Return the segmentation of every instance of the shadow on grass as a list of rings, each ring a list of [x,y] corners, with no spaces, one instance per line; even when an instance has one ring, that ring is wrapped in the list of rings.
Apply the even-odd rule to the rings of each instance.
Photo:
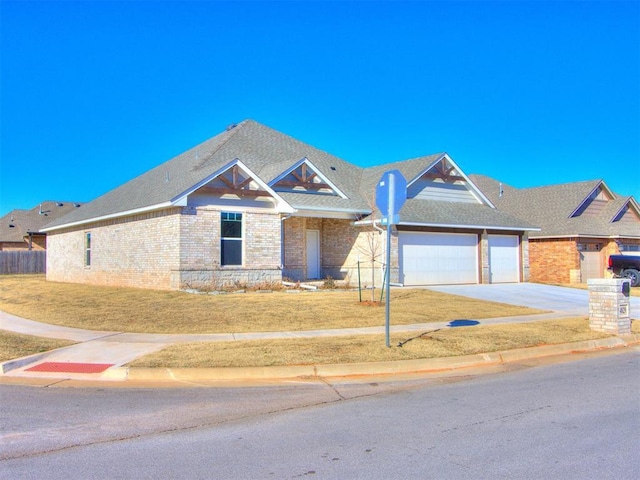
[[[450,322],[449,321],[448,327],[452,327],[471,326],[477,325],[481,322],[474,320],[461,319],[457,320],[454,320]]]
[[[448,328],[451,328],[467,326],[474,326],[480,324],[480,322],[475,320],[461,319],[450,321],[447,325]],[[426,335],[440,331],[442,329],[435,329],[435,330],[424,332],[416,336],[407,339],[407,340],[398,343],[398,347],[402,347],[406,344],[411,341],[425,336]]]

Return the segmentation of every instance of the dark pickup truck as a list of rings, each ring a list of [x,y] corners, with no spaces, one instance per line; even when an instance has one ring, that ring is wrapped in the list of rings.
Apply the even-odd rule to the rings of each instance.
[[[629,278],[631,287],[636,287],[640,285],[640,256],[624,255],[610,255],[608,262],[608,269],[612,271],[615,276]]]

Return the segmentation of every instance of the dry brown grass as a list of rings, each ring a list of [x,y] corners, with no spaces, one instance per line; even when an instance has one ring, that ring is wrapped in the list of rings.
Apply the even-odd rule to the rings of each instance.
[[[579,283],[581,284],[555,284],[555,285],[564,287],[580,289],[584,290],[588,290],[588,284],[584,283]],[[630,296],[639,297],[640,297],[640,286],[636,287],[631,287],[630,290]]]
[[[591,331],[586,318],[569,319],[518,324],[463,327],[443,329],[422,334],[391,334],[391,348],[386,348],[384,335],[364,335],[343,337],[232,342],[199,343],[176,345],[135,361],[130,366],[137,367],[199,368],[351,363],[402,360],[456,356],[551,344],[556,344],[603,338],[611,335]],[[633,322],[633,331],[640,334],[640,322]],[[403,347],[397,347],[402,341]]]
[[[48,351],[70,345],[74,343],[70,341],[46,338],[7,332],[0,330],[0,362],[6,361],[34,354]]]
[[[375,326],[384,325],[384,308],[359,303],[357,291],[327,291],[292,293],[281,292],[214,295],[198,295],[186,293],[47,282],[42,275],[0,276],[0,310],[26,318],[47,323],[86,329],[129,332],[168,333],[218,333],[324,329]],[[540,310],[483,301],[420,289],[392,289],[391,320],[394,325],[450,321],[458,319],[476,319],[542,313]]]

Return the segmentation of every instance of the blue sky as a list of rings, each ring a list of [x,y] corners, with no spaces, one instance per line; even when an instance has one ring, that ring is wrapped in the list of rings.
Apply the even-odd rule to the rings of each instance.
[[[87,202],[222,131],[227,125],[251,118],[358,165],[374,165],[446,151],[466,173],[486,174],[518,188],[602,178],[618,194],[640,196],[640,1],[485,1],[343,2],[86,1],[1,1],[0,216],[16,208],[31,208],[45,200]]]

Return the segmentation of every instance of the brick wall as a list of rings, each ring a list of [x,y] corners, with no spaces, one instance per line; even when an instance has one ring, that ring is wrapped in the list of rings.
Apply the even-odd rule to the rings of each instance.
[[[306,218],[300,217],[291,217],[283,221],[284,251],[284,255],[283,276],[288,279],[296,281],[305,279],[306,275],[306,243],[305,234]]]
[[[248,285],[281,280],[280,231],[280,215],[254,212],[243,212],[243,267],[221,267],[220,262],[220,235],[221,209],[185,207],[93,224],[81,229],[50,233],[49,240],[47,279],[54,281],[162,289],[178,289],[188,287],[213,289],[231,284]],[[85,235],[88,231],[92,235],[91,266],[85,266]]]
[[[173,273],[171,284],[173,288],[197,288],[213,290],[230,286],[242,287],[281,281],[281,222],[279,214],[243,210],[243,239],[242,266],[221,266],[221,214],[223,210],[210,207],[189,207],[184,210],[181,225],[180,269]]]
[[[381,264],[385,261],[386,233],[380,234],[369,227],[354,227],[351,220],[293,217],[284,221],[284,266],[283,275],[293,280],[306,280],[306,241],[305,232],[309,229],[321,230],[321,274],[323,278],[331,277],[335,279],[357,282],[358,259],[360,261],[360,273],[364,283],[371,284],[371,257],[375,256],[376,263],[374,269],[376,285],[381,285]],[[392,238],[392,281],[397,281],[398,277],[397,252],[398,244],[397,235],[394,231]]]
[[[577,241],[575,238],[567,239],[533,239],[529,238],[529,254],[530,280],[534,282],[551,283],[571,283],[575,278],[575,272],[572,279],[572,271],[580,272],[580,259],[577,247]]]
[[[25,241],[21,242],[0,242],[0,251],[26,251],[30,250],[28,236]],[[31,250],[46,250],[46,235],[34,235],[31,240]]]
[[[72,229],[50,232],[48,236],[47,263],[47,280],[63,282],[162,289],[171,289],[171,271],[179,268],[180,209],[171,209],[91,224],[77,230]],[[85,266],[85,236],[87,232],[91,232],[91,266]]]

